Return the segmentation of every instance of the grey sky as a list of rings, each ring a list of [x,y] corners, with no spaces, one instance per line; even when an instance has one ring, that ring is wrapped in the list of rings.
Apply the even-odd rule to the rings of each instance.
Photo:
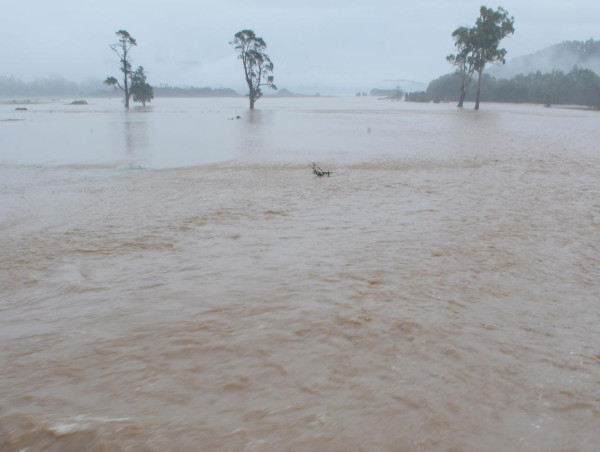
[[[425,82],[451,70],[444,57],[453,51],[452,30],[461,25],[473,25],[482,3],[490,7],[504,6],[515,18],[516,34],[503,42],[510,59],[565,40],[599,39],[600,2],[596,0],[557,1],[553,0],[507,0],[496,3],[487,3],[480,0],[305,0],[294,2],[283,0],[223,0],[219,1],[163,0],[20,0],[3,4],[3,23],[0,27],[0,75],[12,75],[26,80],[57,75],[77,82],[89,77],[100,78],[118,74],[116,57],[107,46],[115,41],[114,31],[125,28],[138,40],[138,46],[134,51],[134,66],[143,65],[148,72],[151,84],[167,83],[172,85],[226,87],[244,91],[239,62],[229,42],[237,31],[250,27],[267,42],[269,54],[275,65],[275,81],[279,87],[301,92],[338,87],[351,91],[394,86],[393,80],[404,79]]]

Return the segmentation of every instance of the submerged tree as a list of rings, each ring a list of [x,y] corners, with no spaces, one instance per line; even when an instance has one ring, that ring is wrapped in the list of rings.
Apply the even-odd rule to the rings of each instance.
[[[262,95],[261,86],[266,86],[276,90],[277,88],[274,83],[274,78],[272,74],[274,67],[269,57],[265,52],[267,46],[265,42],[261,37],[256,37],[254,30],[243,30],[235,34],[234,39],[230,44],[235,46],[235,50],[239,52],[239,57],[242,61],[244,70],[245,79],[248,86],[249,92],[250,109],[254,109],[254,104]]]
[[[447,61],[457,68],[456,71],[460,79],[460,91],[458,105],[459,109],[463,107],[464,101],[467,91],[475,70],[472,57],[472,41],[471,36],[473,28],[459,27],[452,34],[452,36],[455,40],[455,46],[458,53],[447,56]]]
[[[120,63],[120,70],[123,75],[123,81],[122,85],[114,76],[109,76],[103,83],[109,86],[117,86],[124,92],[125,100],[125,108],[129,108],[129,102],[132,92],[130,91],[132,75],[130,51],[133,46],[137,46],[136,40],[125,30],[120,30],[115,33],[119,38],[117,43],[110,45],[110,48],[118,55]]]
[[[483,5],[480,9],[480,16],[477,20],[472,34],[473,50],[473,63],[475,70],[478,74],[478,83],[475,110],[479,109],[482,74],[487,63],[505,64],[505,58],[507,51],[499,48],[500,41],[506,37],[514,33],[514,18],[508,16],[508,12],[501,7],[496,11]]]
[[[447,60],[456,67],[461,81],[458,107],[462,107],[467,90],[474,73],[478,73],[478,82],[475,109],[479,109],[482,75],[487,63],[505,64],[506,49],[499,49],[500,40],[514,33],[514,18],[508,16],[508,12],[501,7],[496,11],[481,5],[480,15],[477,19],[474,27],[459,27],[452,33],[458,53],[447,56]]]
[[[131,77],[131,92],[134,102],[140,102],[144,106],[154,98],[154,94],[153,89],[151,85],[147,83],[147,77],[142,66],[140,66],[133,73]]]

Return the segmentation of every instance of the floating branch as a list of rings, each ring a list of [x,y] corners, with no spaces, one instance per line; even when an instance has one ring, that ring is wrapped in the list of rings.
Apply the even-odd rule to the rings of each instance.
[[[313,173],[318,176],[321,177],[325,175],[330,176],[331,172],[332,171],[325,171],[320,168],[316,163],[313,163],[312,167],[313,169]]]

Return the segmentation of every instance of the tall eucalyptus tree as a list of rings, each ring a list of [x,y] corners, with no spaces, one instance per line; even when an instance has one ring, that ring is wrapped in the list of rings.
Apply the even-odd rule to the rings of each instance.
[[[121,84],[114,76],[109,76],[103,83],[109,86],[117,86],[124,92],[125,100],[125,108],[129,109],[129,103],[131,95],[131,88],[133,72],[132,73],[131,58],[130,54],[132,47],[137,46],[136,40],[125,30],[120,30],[116,32],[118,39],[117,43],[110,45],[110,48],[119,56],[120,70],[123,75],[123,80]]]
[[[250,105],[250,109],[254,109],[255,102],[262,96],[261,86],[266,86],[276,90],[277,88],[274,83],[274,76],[272,74],[274,66],[269,57],[265,51],[267,46],[265,42],[261,37],[256,37],[254,30],[242,30],[235,34],[234,39],[231,43],[239,54],[238,58],[242,60],[245,78],[249,91],[248,93]]]

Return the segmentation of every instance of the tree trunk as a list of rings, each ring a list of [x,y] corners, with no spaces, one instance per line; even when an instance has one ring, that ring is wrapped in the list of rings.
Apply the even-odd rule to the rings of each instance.
[[[464,100],[466,96],[466,90],[462,90],[460,94],[459,101],[457,107],[459,108],[463,108]]]
[[[127,53],[125,48],[124,51],[124,55],[122,71],[124,75],[124,82],[125,104],[125,108],[129,110],[129,100],[130,96],[129,89],[129,81],[128,72],[127,67],[128,69]]]
[[[252,110],[254,109],[254,105],[256,100],[256,94],[252,84],[248,81],[247,80],[249,90],[248,94],[250,106],[249,108]]]
[[[478,74],[478,83],[476,101],[475,108],[473,109],[478,110],[479,110],[480,100],[480,95],[481,85],[482,75],[480,71]]]

